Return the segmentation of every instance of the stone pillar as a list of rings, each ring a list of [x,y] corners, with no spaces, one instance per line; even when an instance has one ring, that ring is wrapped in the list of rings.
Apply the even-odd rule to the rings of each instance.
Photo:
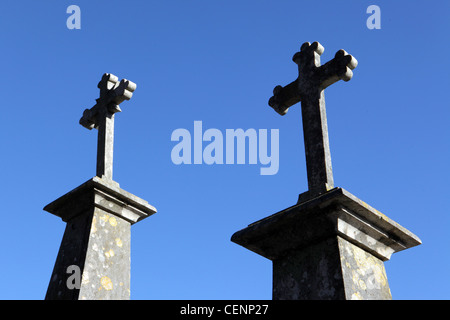
[[[232,237],[232,241],[273,261],[273,300],[300,300],[307,299],[319,300],[328,299],[339,300],[362,299],[367,300],[371,299],[380,300],[392,299],[383,262],[389,260],[393,253],[421,244],[420,238],[354,196],[342,188],[334,188],[326,193],[298,204],[251,224],[246,228],[235,233]]]
[[[121,189],[117,183],[111,180],[95,177],[46,206],[44,210],[62,218],[67,224],[45,298],[49,300],[102,300],[125,300],[130,299],[130,231],[131,225],[155,213],[156,209],[145,201]],[[76,274],[76,270],[80,271],[79,286],[73,286],[73,278]]]

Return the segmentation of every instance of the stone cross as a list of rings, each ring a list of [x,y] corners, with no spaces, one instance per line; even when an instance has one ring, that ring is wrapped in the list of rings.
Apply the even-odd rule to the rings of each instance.
[[[105,73],[98,85],[100,92],[100,96],[96,101],[96,105],[91,108],[84,111],[82,117],[79,122],[86,128],[90,130],[94,128],[98,129],[97,167],[96,172],[97,176],[104,179],[112,180],[113,164],[114,119],[114,114],[121,111],[119,105],[125,100],[130,100],[136,88],[136,84],[130,81],[123,79],[119,82],[117,77],[111,74]]]
[[[300,51],[293,56],[293,61],[298,65],[299,75],[297,79],[284,87],[276,86],[273,91],[273,95],[268,102],[270,106],[281,115],[285,115],[289,107],[301,101],[302,115],[308,182],[308,196],[315,196],[334,188],[327,124],[324,93],[324,89],[339,80],[349,81],[352,77],[352,71],[357,65],[356,59],[343,50],[339,50],[333,59],[321,66],[320,55],[324,52],[324,48],[319,42],[306,42],[301,47]]]

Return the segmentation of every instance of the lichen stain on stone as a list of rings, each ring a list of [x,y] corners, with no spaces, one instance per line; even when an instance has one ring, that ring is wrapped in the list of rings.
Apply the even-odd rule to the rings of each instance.
[[[359,292],[356,292],[352,294],[351,299],[352,300],[363,300],[363,298]]]
[[[352,271],[352,280],[355,286],[354,289],[358,288],[364,291],[368,289],[381,288],[387,286],[387,281],[384,270],[384,267],[378,264],[373,257],[366,255],[364,251],[358,248],[353,247],[353,256],[358,268]],[[365,278],[369,280],[369,284],[366,284],[363,279]]]
[[[362,250],[358,250],[354,247],[352,247],[353,249],[353,256],[358,267],[367,267],[368,263],[369,263],[366,258],[366,256]]]
[[[359,286],[362,290],[366,290],[367,287],[365,283],[362,279],[359,279],[358,284]]]
[[[123,243],[121,239],[120,238],[116,238],[115,241],[115,242],[118,247],[122,247],[123,245]]]
[[[377,216],[378,214],[380,218],[386,221],[390,221],[390,219],[385,215],[376,209],[373,208],[365,202],[361,200],[360,200],[363,206],[369,210],[376,212]]]
[[[97,220],[95,216],[94,216],[92,221],[91,232],[91,233],[95,233],[97,232],[97,228],[96,226]]]
[[[367,288],[367,286],[363,279],[360,278],[360,275],[364,275],[362,274],[366,272],[359,272],[359,269],[358,271],[352,270],[352,280],[353,284],[352,287],[353,291],[361,290],[365,291]],[[358,293],[359,295],[359,292]]]
[[[118,226],[117,225],[117,221],[115,217],[110,217],[109,220],[110,225],[114,227]]]
[[[105,252],[105,256],[108,258],[110,258],[114,256],[115,254],[113,250],[111,248],[109,251]]]
[[[100,222],[101,226],[105,226],[104,225],[109,219],[109,215],[105,214],[101,217],[100,218],[101,221]]]
[[[374,265],[372,268],[374,273],[375,280],[383,286],[385,286],[387,282],[387,281],[384,270],[379,266],[378,265]]]
[[[113,284],[110,278],[106,276],[103,276],[100,281],[103,288],[108,291],[113,289]],[[101,288],[100,286],[99,291]]]
[[[89,283],[89,276],[88,272],[84,271],[86,272],[83,272],[81,282],[82,285],[85,285]]]

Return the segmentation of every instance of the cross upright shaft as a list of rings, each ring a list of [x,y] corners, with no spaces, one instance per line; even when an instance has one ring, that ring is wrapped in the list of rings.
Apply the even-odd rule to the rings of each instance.
[[[119,82],[117,77],[111,74],[105,73],[98,85],[100,92],[100,96],[97,100],[97,104],[90,109],[86,109],[83,113],[80,124],[90,130],[94,128],[98,128],[98,138],[97,161],[96,175],[101,178],[112,180],[113,166],[114,121],[114,114],[121,111],[119,104],[131,98],[133,93],[136,88],[136,84],[130,81],[123,79]]]
[[[312,196],[318,195],[329,190],[334,187],[327,124],[324,91],[328,86],[339,80],[349,81],[352,77],[352,71],[357,65],[357,60],[343,50],[339,50],[333,59],[324,65],[320,65],[320,56],[325,49],[317,42],[312,43],[306,42],[301,46],[301,50],[293,56],[293,61],[298,65],[299,75],[297,79],[284,87],[276,86],[268,104],[281,115],[285,115],[289,107],[301,101],[304,138],[308,183],[308,193]]]

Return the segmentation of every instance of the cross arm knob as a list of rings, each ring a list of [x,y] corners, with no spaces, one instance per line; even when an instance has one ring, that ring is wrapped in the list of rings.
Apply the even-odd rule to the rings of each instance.
[[[323,89],[340,80],[349,81],[353,76],[352,70],[355,69],[359,62],[351,55],[342,49],[337,51],[334,58],[319,68],[321,87]]]
[[[111,103],[118,105],[124,101],[126,100],[130,100],[137,86],[136,84],[126,79],[122,79],[119,84],[111,93]]]
[[[100,91],[100,97],[95,101],[97,101],[96,105],[89,109],[84,110],[83,115],[79,122],[81,125],[90,130],[98,126],[97,116],[101,113],[106,111],[112,114],[122,111],[119,106],[124,100],[130,100],[137,86],[134,82],[124,79],[119,82],[117,77],[106,72],[102,77],[101,81],[97,84]]]
[[[297,80],[284,87],[280,86],[281,85],[276,86],[273,90],[273,96],[269,100],[268,104],[280,115],[284,115],[288,112],[289,107],[299,102],[300,102],[300,95],[296,94],[298,85],[298,81]]]
[[[92,112],[91,109],[85,109],[81,118],[79,122],[82,126],[90,130],[92,130],[94,127],[95,129],[95,117]]]

